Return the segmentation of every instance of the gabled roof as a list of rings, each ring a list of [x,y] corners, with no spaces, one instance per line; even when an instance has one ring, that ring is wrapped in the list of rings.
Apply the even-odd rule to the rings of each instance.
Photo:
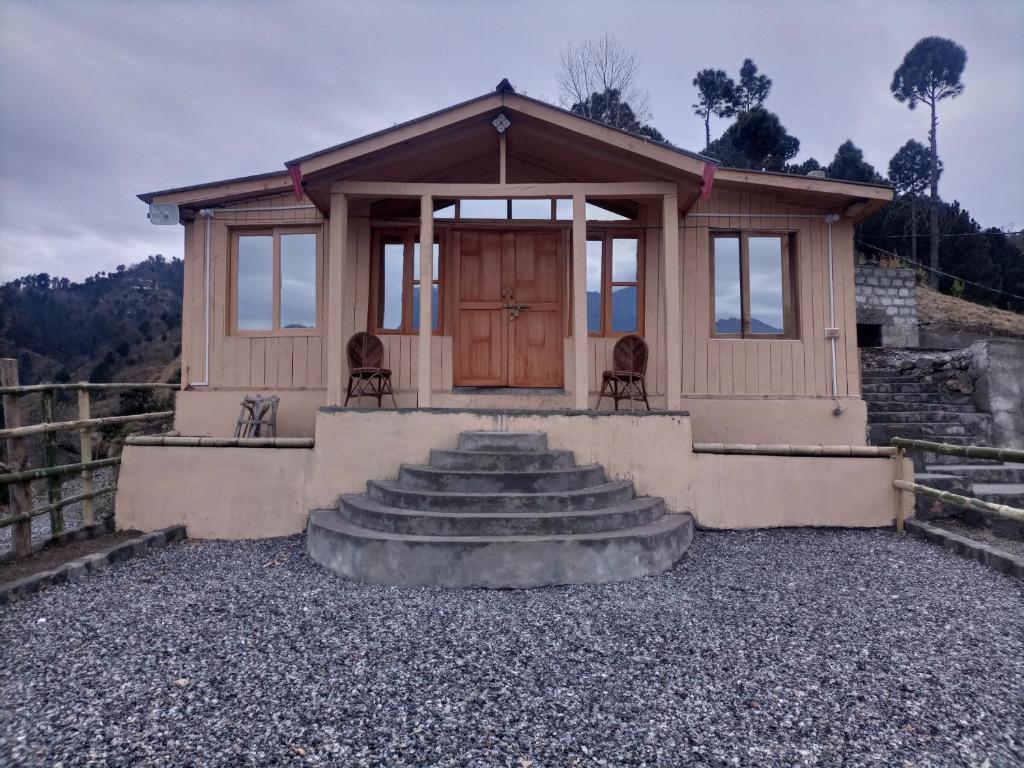
[[[343,143],[286,161],[286,170],[141,194],[139,198],[148,203],[159,201],[194,207],[216,204],[258,195],[281,193],[292,189],[294,177],[321,182],[332,174],[344,173],[347,164],[364,162],[369,156],[434,135],[443,134],[445,129],[471,124],[475,119],[504,110],[527,121],[607,153],[615,154],[664,177],[677,179],[680,184],[698,190],[706,165],[719,165],[712,158],[612,127],[539,100],[517,93],[504,79],[496,90],[446,108]],[[775,189],[813,195],[831,195],[865,201],[856,218],[862,218],[892,199],[893,193],[890,187],[797,175],[717,167],[714,182],[765,190]]]

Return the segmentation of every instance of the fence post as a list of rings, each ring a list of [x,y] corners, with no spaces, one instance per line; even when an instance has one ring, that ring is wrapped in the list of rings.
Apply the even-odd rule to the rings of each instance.
[[[17,557],[25,557],[31,553],[32,543],[31,501],[31,484],[27,482],[8,485],[11,513],[27,515],[26,519],[13,525],[12,535],[14,551]],[[7,462],[12,472],[24,471],[28,469],[28,453],[25,438],[8,438],[7,443]],[[22,426],[18,398],[17,394],[4,395],[2,399],[5,425],[8,429]],[[18,368],[16,359],[0,358],[0,387],[18,387]]]
[[[92,429],[87,427],[80,430],[80,450],[82,463],[92,462]],[[91,419],[90,391],[84,388],[78,390],[78,420]],[[94,501],[91,497],[83,500],[83,526],[92,526],[95,522]],[[82,475],[82,494],[90,494],[94,491],[93,474],[92,470],[83,470]]]
[[[57,455],[57,432],[43,432],[44,463],[47,468],[58,466]],[[52,505],[58,505],[62,497],[62,477],[52,476],[47,479],[48,503]],[[54,390],[45,390],[42,394],[42,421],[48,424],[54,422]],[[64,522],[63,511],[57,507],[51,509],[49,514],[51,527],[51,534],[56,535],[62,533],[64,529]]]

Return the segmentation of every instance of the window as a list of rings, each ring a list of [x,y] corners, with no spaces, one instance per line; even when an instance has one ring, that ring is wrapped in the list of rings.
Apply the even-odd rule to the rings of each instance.
[[[292,334],[307,334],[318,329],[320,281],[322,262],[317,231],[280,227],[255,230],[238,230],[233,233],[232,286],[232,332],[245,335]]]
[[[640,237],[636,234],[619,231],[611,231],[598,235],[592,234],[587,237],[587,313],[588,331],[591,335],[616,336],[643,332],[643,297],[642,285],[643,263]]]
[[[420,247],[417,230],[376,232],[374,250],[375,255],[371,279],[370,326],[373,331],[379,333],[414,334],[418,332],[421,288],[420,269]],[[441,308],[443,277],[442,273],[443,263],[440,241],[436,239],[433,248],[432,271],[432,332],[441,333]]]
[[[791,260],[790,236],[785,234],[746,232],[714,234],[712,238],[713,300],[714,331],[716,336],[742,338],[772,337],[795,338],[797,334],[793,297],[795,273]]]

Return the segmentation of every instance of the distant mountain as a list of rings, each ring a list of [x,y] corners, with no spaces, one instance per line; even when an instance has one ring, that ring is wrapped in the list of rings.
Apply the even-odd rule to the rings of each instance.
[[[715,331],[719,333],[741,333],[741,321],[739,318],[731,317],[729,318],[715,320]],[[751,333],[758,334],[778,334],[783,331],[756,318],[751,318]]]
[[[632,291],[618,291],[612,293],[612,316],[618,320],[621,324],[633,329],[637,328],[637,320],[636,315],[637,307],[636,294]],[[588,328],[600,328],[600,292],[588,291],[587,296],[587,306]]]
[[[0,357],[18,358],[21,383],[49,381],[162,381],[174,377],[174,361],[180,355],[183,261],[153,255],[141,263],[88,277],[80,283],[42,273],[28,276],[0,285]]]

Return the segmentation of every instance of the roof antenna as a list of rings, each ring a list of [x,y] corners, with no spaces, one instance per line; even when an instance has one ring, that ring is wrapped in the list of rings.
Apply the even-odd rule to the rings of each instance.
[[[503,78],[496,87],[495,90],[498,93],[504,93],[506,92],[515,93],[516,91],[507,78]]]

